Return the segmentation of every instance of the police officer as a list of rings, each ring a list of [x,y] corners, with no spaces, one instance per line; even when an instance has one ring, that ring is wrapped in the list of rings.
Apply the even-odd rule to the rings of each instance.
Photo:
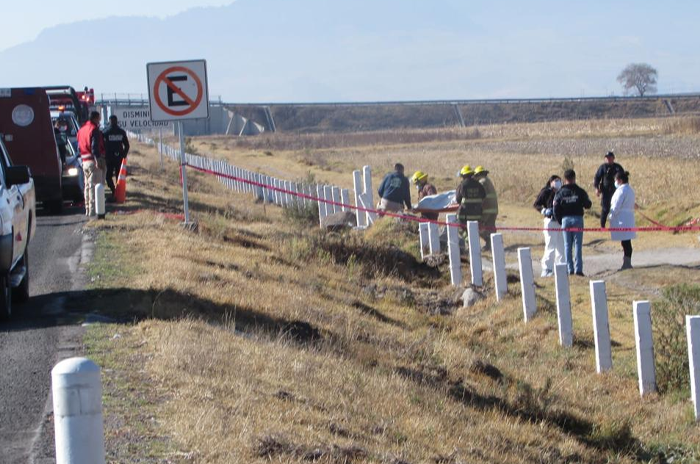
[[[461,169],[459,174],[462,180],[456,191],[456,201],[459,205],[458,216],[458,222],[463,225],[470,221],[481,221],[483,212],[483,203],[486,196],[486,192],[484,188],[474,176],[474,171],[468,164]],[[468,232],[464,226],[460,229],[460,235],[467,243],[468,237]]]
[[[118,119],[116,115],[111,115],[109,119],[109,125],[103,132],[105,141],[106,151],[106,182],[112,193],[112,198],[114,197],[116,188],[114,181],[118,176],[122,160],[127,157],[130,147],[126,132],[118,126]]]
[[[605,228],[607,219],[610,212],[611,202],[615,189],[615,179],[618,174],[624,174],[625,171],[621,165],[616,163],[614,154],[612,151],[605,155],[605,161],[598,169],[594,178],[594,186],[596,190],[596,195],[601,198],[601,218],[600,220],[601,228]]]

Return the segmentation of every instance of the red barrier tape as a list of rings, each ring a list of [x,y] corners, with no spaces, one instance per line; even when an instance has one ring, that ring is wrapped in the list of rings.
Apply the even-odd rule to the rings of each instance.
[[[415,216],[388,212],[357,206],[348,205],[331,200],[319,198],[312,195],[296,192],[273,186],[195,166],[187,163],[182,165],[192,168],[197,171],[259,187],[270,190],[314,201],[342,207],[358,211],[423,223],[431,223],[444,226],[462,228],[467,229],[465,224],[431,220]],[[652,227],[616,228],[575,228],[557,229],[563,232],[673,232],[700,231],[700,226],[687,226],[669,227],[660,225]],[[480,227],[480,230],[493,232],[502,231],[517,231],[540,232],[554,230],[545,228],[533,227]]]

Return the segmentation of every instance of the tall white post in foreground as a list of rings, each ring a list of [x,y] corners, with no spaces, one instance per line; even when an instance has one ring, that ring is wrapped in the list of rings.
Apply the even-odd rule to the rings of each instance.
[[[573,336],[572,321],[569,278],[567,264],[555,264],[555,273],[556,299],[558,320],[560,345],[566,347],[571,347],[573,344]]]
[[[438,225],[434,223],[428,223],[429,236],[429,240],[430,254],[433,255],[440,253],[440,237]]]
[[[536,312],[536,301],[534,279],[531,256],[531,252],[530,248],[519,248],[518,253],[521,288],[522,300],[525,322],[529,322],[534,316]]]
[[[649,301],[639,301],[634,303],[634,319],[639,388],[641,396],[656,391],[656,377],[654,356],[651,314],[651,305]]]
[[[483,286],[483,274],[481,250],[480,246],[479,227],[479,223],[476,221],[467,221],[469,248],[471,279],[472,285],[480,287]]]
[[[700,421],[700,400],[697,395],[700,395],[700,316],[686,316],[686,328],[688,349],[690,376],[691,390],[691,397],[693,404],[695,417],[696,421]]]
[[[363,170],[363,192],[366,198],[365,207],[369,209],[374,208],[372,185],[371,170],[370,166],[364,166],[362,172]],[[373,214],[368,212],[367,215],[367,224],[372,224],[375,218]]]
[[[609,323],[607,299],[605,281],[590,281],[590,291],[592,306],[596,361],[597,372],[601,373],[612,369],[611,343],[609,327]]]
[[[494,282],[496,297],[500,303],[507,293],[507,281],[505,255],[503,237],[501,233],[493,233],[491,236],[491,241],[492,257],[494,273]]]
[[[56,464],[105,464],[104,438],[102,412],[102,393],[99,367],[89,359],[81,358],[72,358],[60,362],[52,369],[52,383],[56,455]]]
[[[356,207],[361,207],[360,200],[360,196],[364,191],[362,176],[362,172],[359,170],[355,170],[353,174],[354,198]],[[359,209],[356,212],[356,218],[358,227],[365,227],[367,224],[367,214]]]
[[[460,254],[458,230],[456,226],[450,224],[457,224],[457,214],[448,214],[446,220],[448,224],[447,229],[449,263],[450,267],[451,283],[454,286],[459,286],[462,282],[462,276]]]
[[[421,260],[424,260],[429,253],[429,227],[428,223],[419,223],[419,241],[421,256]]]

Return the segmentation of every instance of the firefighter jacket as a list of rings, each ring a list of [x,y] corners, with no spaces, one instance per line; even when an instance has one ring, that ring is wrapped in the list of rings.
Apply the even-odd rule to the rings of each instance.
[[[486,192],[483,186],[472,176],[462,181],[457,189],[456,194],[456,201],[459,205],[458,216],[458,220],[463,223],[467,221],[477,221],[481,220],[483,212],[483,203],[486,196]]]

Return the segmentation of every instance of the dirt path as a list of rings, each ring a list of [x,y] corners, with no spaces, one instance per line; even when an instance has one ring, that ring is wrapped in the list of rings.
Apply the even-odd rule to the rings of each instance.
[[[678,248],[669,248],[635,251],[633,255],[633,266],[638,267],[645,267],[663,265],[681,266],[700,263],[700,248]],[[619,269],[622,263],[622,251],[603,254],[587,255],[584,250],[584,272],[587,276],[596,277]],[[518,269],[517,253],[508,253],[506,257],[508,269]],[[533,269],[535,276],[539,276],[541,272],[540,255],[533,255]],[[491,269],[490,255],[484,262],[486,269]]]

